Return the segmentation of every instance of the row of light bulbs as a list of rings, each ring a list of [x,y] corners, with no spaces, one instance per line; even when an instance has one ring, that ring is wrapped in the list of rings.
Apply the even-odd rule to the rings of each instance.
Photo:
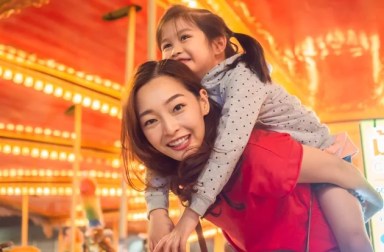
[[[127,215],[127,221],[143,221],[147,220],[147,213],[145,212],[138,212],[130,211]],[[75,225],[78,226],[86,226],[88,225],[88,221],[85,217],[83,211],[84,213],[83,207],[80,205],[78,205],[76,209],[76,211],[81,214],[79,214],[80,218],[79,217],[75,219]],[[170,209],[169,212],[170,217],[172,218],[177,217],[180,215],[180,211],[174,209]],[[208,232],[207,233],[203,232],[208,236],[211,235],[212,231],[209,231],[209,229],[207,230]],[[68,227],[70,224],[71,223],[68,223]]]
[[[66,139],[75,139],[77,135],[73,132],[64,131],[49,129],[51,128],[34,127],[26,125],[17,124],[9,123],[4,123],[0,122],[0,130],[4,130],[17,132],[18,133],[27,133],[39,135],[51,136],[58,137]]]
[[[27,156],[34,158],[46,159],[53,160],[70,162],[74,162],[75,158],[75,155],[70,148],[63,148],[59,151],[59,147],[52,149],[45,148],[41,146],[35,146],[31,147],[27,146],[23,146],[13,143],[0,143],[0,153],[7,154]],[[121,165],[121,161],[117,154],[106,154],[105,152],[104,157],[91,157],[93,156],[80,157],[80,161],[88,163],[93,163],[99,165],[105,165],[113,167],[118,169]]]
[[[39,186],[37,185],[20,186],[14,185],[9,185],[5,186],[0,186],[0,195],[13,196],[27,195],[36,196],[72,196],[72,186],[56,185]],[[96,189],[96,196],[109,197],[120,197],[122,194],[122,189],[119,187],[100,187]],[[143,192],[139,192],[128,188],[126,192],[129,198],[128,202],[135,204],[145,203]],[[78,188],[77,194],[79,195],[80,191]]]
[[[121,92],[122,88],[122,84],[117,83],[110,80],[101,78],[100,76],[88,74],[81,71],[77,71],[72,68],[59,63],[52,59],[45,60],[37,58],[35,54],[30,54],[24,51],[4,44],[0,44],[0,57],[4,57],[8,60],[16,62],[20,64],[37,64],[48,68],[52,70],[56,70],[59,72],[68,74],[86,81],[91,82],[94,84],[101,85],[112,90]]]
[[[15,72],[11,69],[0,66],[0,77],[6,80],[10,80],[17,84],[23,84],[27,87],[33,87],[35,90],[44,92],[44,93],[49,95],[53,95],[59,98],[63,98],[64,100],[71,101],[75,104],[80,104],[84,107],[99,111],[104,114],[108,114],[111,116],[121,118],[119,105],[120,107],[120,103],[116,101],[111,103],[103,102],[97,99],[90,95],[86,95],[76,92],[69,90],[65,90],[63,86],[44,81],[40,79],[36,79],[21,72]]]
[[[3,59],[7,60],[0,63],[0,78],[11,81],[17,84],[23,85],[56,97],[81,105],[111,116],[121,118],[120,101],[122,89],[120,84],[111,82],[110,80],[103,80],[99,77],[78,72],[72,69],[56,63],[52,60],[45,61],[37,59],[35,55],[28,56],[26,53],[4,45],[0,45],[0,60]],[[106,92],[93,92],[88,90],[93,90],[92,85],[95,89],[103,84],[102,88]],[[37,71],[31,70],[34,65]],[[38,72],[39,68],[44,68]],[[51,76],[48,74],[52,71]],[[74,84],[77,88],[73,88]]]
[[[59,177],[66,178],[70,178],[74,177],[74,170],[66,170],[44,169],[25,169],[21,168],[17,169],[13,168],[14,169],[0,169],[0,179],[6,179],[18,177],[24,177],[49,178]],[[78,172],[78,177],[85,177],[105,179],[110,179],[117,180],[121,178],[121,173],[119,172],[106,171],[94,170],[83,170]]]

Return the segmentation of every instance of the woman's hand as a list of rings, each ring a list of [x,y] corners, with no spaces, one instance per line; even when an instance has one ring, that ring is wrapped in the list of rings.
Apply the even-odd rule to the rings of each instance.
[[[149,251],[153,251],[155,247],[161,239],[169,234],[170,234],[174,227],[174,225],[168,214],[167,210],[163,209],[156,209],[152,211],[151,211],[149,216],[148,237],[148,243]]]
[[[155,248],[154,252],[186,252],[186,246],[188,238],[195,229],[199,221],[199,215],[195,212],[189,208],[186,208],[182,216],[179,221],[176,225],[172,232],[162,238],[158,243]]]

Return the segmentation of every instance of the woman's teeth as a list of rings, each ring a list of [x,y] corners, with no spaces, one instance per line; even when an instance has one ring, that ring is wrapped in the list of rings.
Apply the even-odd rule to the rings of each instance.
[[[184,136],[186,137],[183,137],[169,143],[168,145],[172,147],[174,147],[182,144],[188,140],[189,136]]]

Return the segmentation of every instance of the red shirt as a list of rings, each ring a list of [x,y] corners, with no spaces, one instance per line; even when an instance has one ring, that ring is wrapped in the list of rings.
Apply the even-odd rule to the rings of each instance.
[[[301,167],[302,155],[302,146],[291,138],[288,134],[278,133],[270,131],[254,130],[243,154],[243,159],[241,165],[241,170],[232,187],[226,194],[232,203],[245,205],[243,209],[237,209],[229,205],[221,195],[221,199],[210,213],[222,213],[218,216],[209,213],[204,217],[222,229],[228,240],[238,251],[256,252],[279,251],[283,250],[305,252],[307,245],[308,230],[310,227],[309,238],[309,248],[311,252],[339,251],[336,241],[321,211],[316,197],[312,194],[310,184],[296,184]]]

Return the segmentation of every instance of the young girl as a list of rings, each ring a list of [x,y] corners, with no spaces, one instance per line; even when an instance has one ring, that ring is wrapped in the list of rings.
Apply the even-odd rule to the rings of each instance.
[[[233,246],[239,251],[275,251],[279,250],[300,251],[338,251],[332,234],[320,210],[316,197],[311,201],[310,186],[300,185],[296,187],[296,183],[307,179],[303,171],[323,168],[328,171],[334,171],[333,175],[326,175],[322,181],[340,184],[348,188],[353,184],[370,191],[374,191],[352,165],[334,156],[312,147],[302,145],[291,139],[289,135],[255,129],[252,133],[238,168],[216,202],[204,217],[221,228]],[[220,107],[207,96],[198,79],[187,66],[173,60],[165,60],[160,62],[148,62],[139,67],[134,79],[132,89],[123,110],[122,138],[123,156],[128,178],[134,177],[129,165],[133,157],[144,163],[148,169],[169,179],[169,184],[172,191],[182,199],[190,201],[193,187],[199,183],[198,179],[211,153],[221,152],[212,146],[217,136],[217,128],[220,118]],[[159,243],[155,251],[185,251],[185,244],[192,227],[198,222],[198,214],[187,208],[184,215],[184,225],[177,224],[174,230],[178,233],[184,234],[178,242],[167,243],[174,238],[169,235]],[[149,232],[162,232],[163,225],[152,226],[151,222],[164,223],[171,230],[174,224],[165,213],[156,214],[151,213]],[[150,242],[150,251],[155,245]]]

